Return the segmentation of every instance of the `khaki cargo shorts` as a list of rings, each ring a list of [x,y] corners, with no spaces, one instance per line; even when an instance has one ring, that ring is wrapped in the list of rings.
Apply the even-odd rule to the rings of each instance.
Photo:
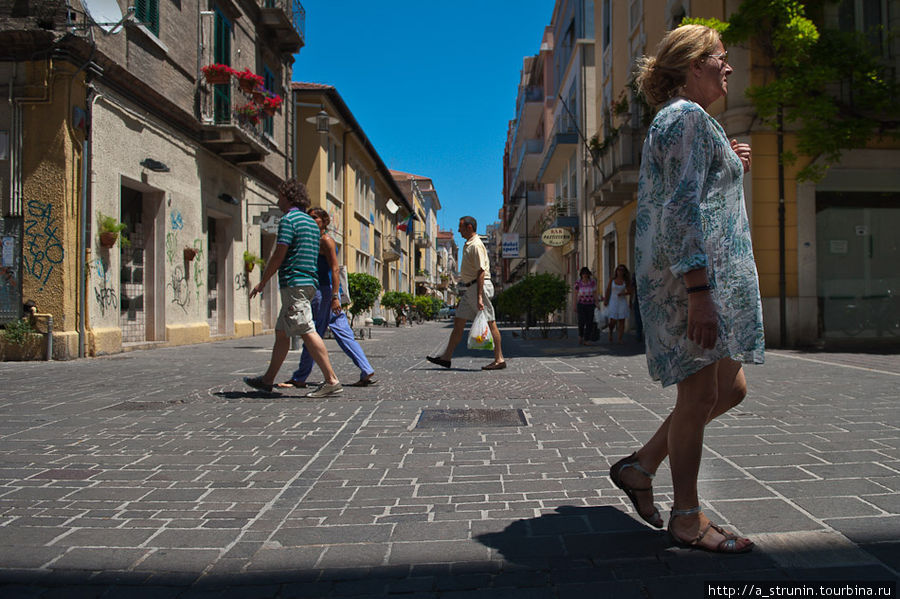
[[[281,310],[274,329],[283,331],[289,336],[299,336],[314,332],[315,326],[311,306],[311,300],[314,296],[316,291],[315,286],[296,286],[294,287],[280,288]]]
[[[478,301],[477,286],[477,282],[465,288],[466,290],[459,303],[456,313],[456,318],[461,318],[469,321],[473,321],[478,312],[477,301]],[[494,321],[495,317],[494,308],[490,299],[494,294],[494,289],[491,280],[485,280],[483,290],[483,299],[484,309],[488,322]]]

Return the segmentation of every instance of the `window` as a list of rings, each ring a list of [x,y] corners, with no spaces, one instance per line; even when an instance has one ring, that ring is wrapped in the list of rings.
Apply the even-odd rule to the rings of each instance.
[[[871,44],[879,49],[881,53],[885,53],[887,38],[886,26],[887,0],[842,0],[839,9],[839,26],[842,31],[857,31],[865,34]]]
[[[342,153],[342,147],[329,138],[328,143],[328,167],[327,190],[332,196],[343,200],[342,191],[343,193],[342,182],[342,166],[343,162]]]
[[[608,48],[611,41],[611,0],[603,0],[602,13],[602,47],[605,51]]]
[[[233,34],[231,22],[224,16],[222,12],[216,9],[215,14],[214,39],[213,54],[215,63],[231,65],[231,42]],[[231,121],[231,84],[214,85],[214,118],[216,123],[226,123]]]
[[[369,252],[369,227],[367,222],[363,221],[359,221],[360,223],[360,250],[368,254]]]
[[[274,94],[276,91],[275,77],[272,71],[268,67],[264,67],[263,73],[264,81],[264,86],[267,91]],[[263,121],[263,132],[270,137],[274,135],[274,116],[266,116]]]
[[[159,0],[135,0],[134,6],[135,10],[135,18],[157,37],[159,37]]]
[[[632,0],[629,9],[629,30],[632,34],[636,28],[640,25],[643,14],[642,0]]]

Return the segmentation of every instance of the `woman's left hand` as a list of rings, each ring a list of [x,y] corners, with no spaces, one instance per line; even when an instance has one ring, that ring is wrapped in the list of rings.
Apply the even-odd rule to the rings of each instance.
[[[732,139],[730,143],[732,149],[739,158],[743,166],[744,173],[749,172],[751,167],[751,148],[749,144],[743,143],[739,143],[736,139]]]
[[[690,340],[705,349],[711,349],[715,346],[718,335],[718,309],[710,293],[706,292],[688,294],[688,306],[687,335]]]

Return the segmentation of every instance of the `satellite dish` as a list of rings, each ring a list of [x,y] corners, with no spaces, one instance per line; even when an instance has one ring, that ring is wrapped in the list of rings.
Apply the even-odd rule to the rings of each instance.
[[[118,4],[117,0],[82,0],[82,3],[88,15],[93,22],[107,33],[111,33],[120,26],[123,20],[123,14]]]

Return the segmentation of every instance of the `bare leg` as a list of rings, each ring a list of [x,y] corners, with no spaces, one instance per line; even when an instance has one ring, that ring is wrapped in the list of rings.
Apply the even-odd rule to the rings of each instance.
[[[465,319],[454,317],[454,325],[446,348],[440,358],[444,360],[451,360],[455,348],[462,339],[466,322]]]
[[[273,346],[269,367],[262,377],[263,382],[270,384],[274,384],[275,379],[282,364],[288,353],[290,346],[290,339],[283,330],[275,330],[275,342]]]
[[[726,357],[717,363],[717,400],[707,419],[707,423],[741,403],[747,392],[746,381],[741,364]],[[670,414],[660,426],[651,438],[637,453],[640,465],[651,473],[655,473],[659,466],[669,453],[669,430],[672,414]],[[633,469],[624,469],[621,475],[623,483],[631,487],[647,487],[650,482],[644,475]],[[646,491],[639,495],[641,509],[649,512],[653,501],[652,492]]]
[[[609,319],[608,322],[608,338],[610,345],[613,341],[613,332],[615,327],[616,321],[615,319]]]
[[[625,326],[625,320],[623,319],[619,319],[618,322],[618,342],[620,343],[624,343],[623,339]]]
[[[313,359],[324,375],[324,382],[330,386],[339,382],[332,368],[326,347],[321,337],[314,330],[309,333],[302,335],[303,342]]]
[[[494,364],[498,364],[505,361],[502,353],[500,332],[496,324],[496,321],[490,321],[488,324],[494,343]]]

